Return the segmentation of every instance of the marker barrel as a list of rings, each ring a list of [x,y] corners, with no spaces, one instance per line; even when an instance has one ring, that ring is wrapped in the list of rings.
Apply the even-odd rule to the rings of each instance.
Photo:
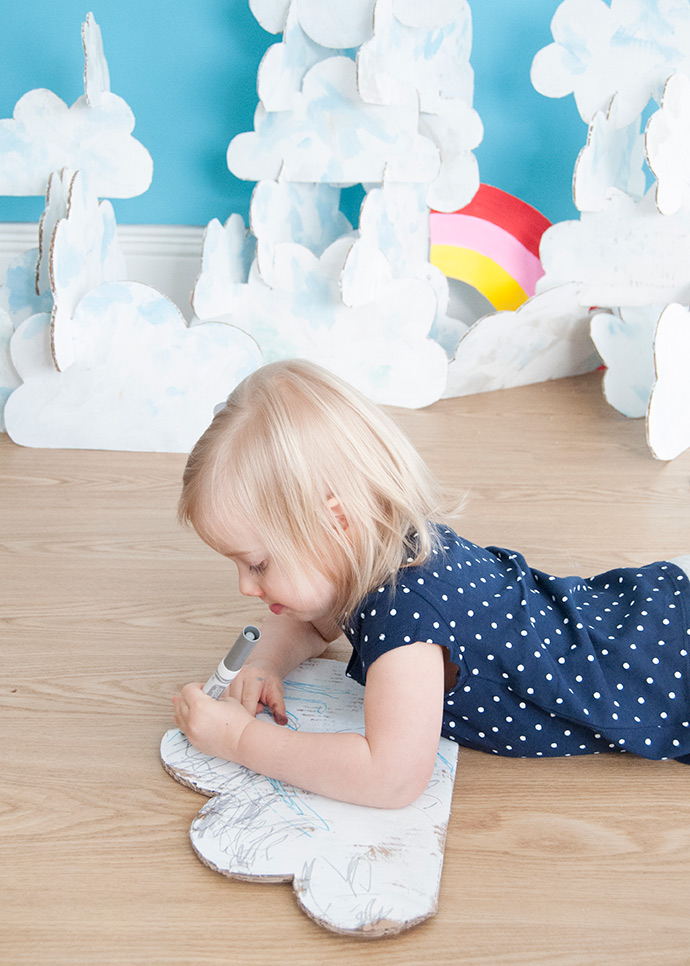
[[[260,630],[255,625],[246,625],[226,656],[220,662],[216,670],[203,687],[203,691],[214,699],[219,699],[228,686],[237,675],[261,636]]]

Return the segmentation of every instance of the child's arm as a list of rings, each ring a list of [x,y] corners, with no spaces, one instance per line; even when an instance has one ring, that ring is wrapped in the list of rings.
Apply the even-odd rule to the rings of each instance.
[[[364,702],[366,736],[353,733],[317,734],[278,728],[270,721],[256,719],[234,699],[215,701],[203,693],[199,685],[187,685],[176,705],[176,723],[194,746],[205,753],[237,762],[261,774],[330,797],[359,804],[390,808],[403,807],[416,799],[426,788],[434,767],[442,721],[444,667],[441,647],[419,641],[385,653],[369,667]]]

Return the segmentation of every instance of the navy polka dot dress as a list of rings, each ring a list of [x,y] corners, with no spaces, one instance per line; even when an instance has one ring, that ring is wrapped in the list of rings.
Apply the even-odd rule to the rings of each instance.
[[[442,545],[424,565],[400,570],[395,585],[380,587],[367,596],[344,629],[354,649],[346,673],[364,685],[368,667],[384,652],[407,643],[429,641],[445,647],[459,670],[456,686],[444,696],[443,735],[463,745],[499,755],[526,757],[566,756],[614,751],[631,752],[650,759],[690,758],[690,701],[688,692],[690,636],[690,584],[684,571],[670,562],[614,570],[586,580],[575,577],[557,578],[528,567],[522,555],[495,547],[482,548],[462,539],[445,526],[439,528]]]

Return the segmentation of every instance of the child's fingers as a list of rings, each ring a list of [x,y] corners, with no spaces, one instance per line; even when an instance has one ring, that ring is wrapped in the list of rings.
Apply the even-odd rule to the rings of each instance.
[[[286,709],[283,695],[282,686],[275,686],[268,689],[264,697],[264,702],[270,709],[275,719],[276,723],[283,725],[287,723]]]
[[[180,694],[172,696],[173,714],[173,719],[175,724],[182,730],[184,730],[183,726],[188,719],[193,706],[198,699],[199,695],[203,695],[203,686],[199,683],[195,683],[184,686]]]
[[[262,684],[261,680],[251,677],[245,677],[241,679],[236,678],[231,685],[227,696],[238,700],[247,711],[254,716],[263,710],[261,703]]]

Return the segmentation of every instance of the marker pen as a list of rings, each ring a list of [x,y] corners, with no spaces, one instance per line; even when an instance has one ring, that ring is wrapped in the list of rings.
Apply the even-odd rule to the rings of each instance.
[[[203,687],[203,691],[214,699],[218,699],[238,673],[261,636],[260,630],[256,626],[246,625],[225,658],[221,660],[216,670]]]

